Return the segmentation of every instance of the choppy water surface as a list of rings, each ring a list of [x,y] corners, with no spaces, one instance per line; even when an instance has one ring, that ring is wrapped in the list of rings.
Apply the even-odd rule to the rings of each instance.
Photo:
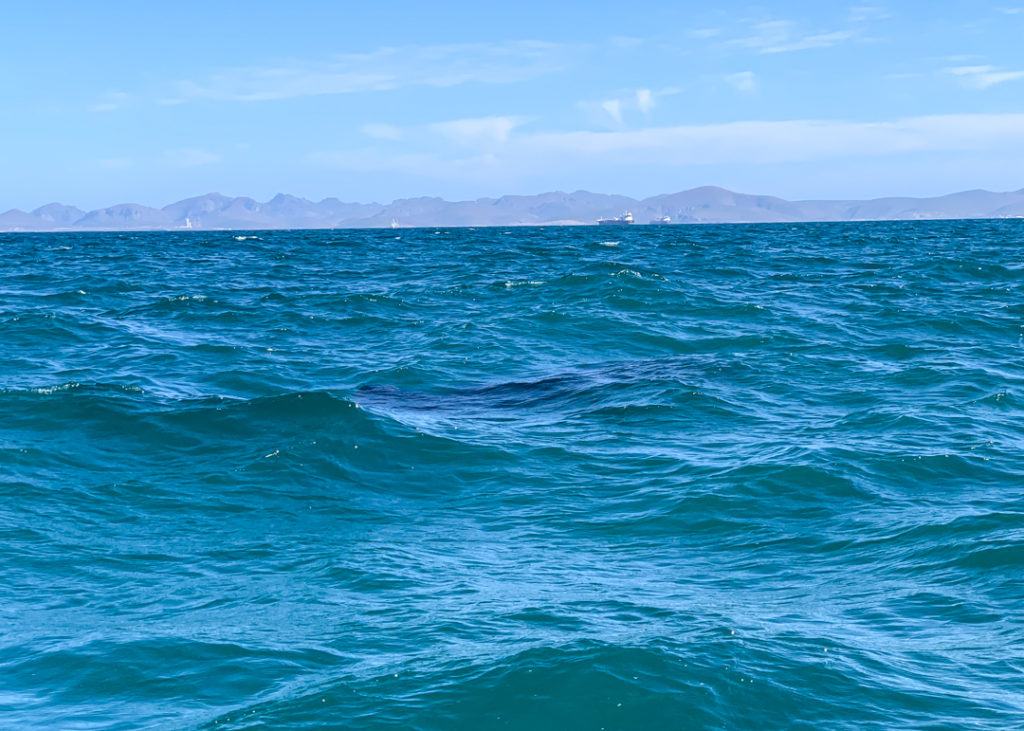
[[[0,235],[0,726],[21,729],[851,729],[1024,728],[1024,221],[699,227]]]

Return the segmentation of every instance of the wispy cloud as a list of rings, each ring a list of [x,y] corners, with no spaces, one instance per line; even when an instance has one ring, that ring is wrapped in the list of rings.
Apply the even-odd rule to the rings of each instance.
[[[164,156],[164,161],[172,167],[187,168],[196,167],[214,164],[222,161],[222,156],[218,154],[199,149],[191,148],[179,148],[165,151]]]
[[[950,63],[964,64],[983,59],[985,57],[980,54],[957,54],[948,56],[943,59]]]
[[[306,164],[351,172],[377,174],[384,171],[433,180],[487,182],[508,169],[506,161],[492,153],[469,154],[456,157],[446,157],[436,152],[422,153],[388,153],[373,149],[323,150],[311,153],[305,157]]]
[[[558,71],[566,66],[571,55],[571,46],[539,41],[515,41],[495,44],[482,43],[382,48],[369,53],[337,55],[317,60],[293,60],[272,65],[239,67],[222,69],[202,79],[178,82],[174,96],[163,101],[202,99],[242,101],[264,101],[309,96],[393,90],[409,86],[448,87],[468,83],[511,83]]]
[[[131,95],[122,91],[114,90],[110,90],[101,95],[100,99],[95,103],[89,106],[90,111],[113,111],[121,108],[127,105],[131,100]]]
[[[638,160],[701,164],[728,162],[761,162],[802,160],[838,157],[887,155],[918,151],[991,149],[1006,144],[1024,142],[1024,114],[963,114],[916,117],[887,122],[857,122],[826,120],[756,121],[706,125],[689,125],[620,132],[581,132],[538,134],[522,141],[525,146],[536,149],[557,147],[583,155],[607,155],[626,154]]]
[[[763,54],[770,54],[829,47],[855,38],[859,33],[853,29],[806,33],[801,32],[796,23],[789,21],[774,20],[754,24],[750,35],[728,41],[729,45],[751,49]]]
[[[401,128],[395,125],[386,123],[369,123],[362,126],[361,130],[365,135],[374,139],[385,140],[400,140],[403,136],[403,132]]]
[[[750,71],[741,72],[730,74],[724,77],[726,82],[732,86],[738,91],[745,93],[756,91],[757,86],[754,73]]]
[[[884,157],[914,153],[998,152],[1007,149],[1019,149],[1024,142],[1024,114],[963,114],[914,117],[884,122],[860,122],[832,120],[750,121],[719,124],[654,127],[636,130],[548,132],[518,132],[511,129],[504,140],[444,149],[436,145],[433,153],[392,155],[381,151],[361,150],[319,153],[309,158],[312,163],[357,170],[394,170],[414,175],[444,179],[479,180],[493,175],[514,177],[568,169],[583,169],[589,165],[665,167],[670,166],[791,163],[849,158]]]
[[[689,31],[686,33],[691,37],[697,39],[707,39],[716,37],[721,35],[723,31],[719,28],[697,28]]]
[[[616,123],[621,125],[623,123],[622,110],[622,101],[618,99],[610,99],[602,102],[601,107]]]
[[[645,88],[636,90],[636,100],[637,106],[641,113],[645,115],[649,115],[655,104],[654,96],[650,89]]]
[[[965,85],[969,87],[982,90],[1004,82],[1024,79],[1024,70],[1002,70],[992,66],[983,65],[975,66],[960,66],[947,69],[947,72],[960,78]]]
[[[494,143],[503,143],[507,141],[512,131],[529,120],[525,117],[505,116],[495,116],[491,117],[460,119],[429,125],[429,129],[460,145],[473,147],[478,146],[488,146]]]
[[[629,36],[613,36],[610,40],[612,47],[627,49],[643,46],[646,42],[645,38]]]
[[[124,157],[115,157],[111,158],[102,158],[95,161],[97,167],[108,171],[125,170],[135,166],[135,162],[132,158]]]
[[[849,10],[848,17],[851,23],[860,23],[887,19],[891,16],[888,11],[881,7],[869,5],[852,6]]]

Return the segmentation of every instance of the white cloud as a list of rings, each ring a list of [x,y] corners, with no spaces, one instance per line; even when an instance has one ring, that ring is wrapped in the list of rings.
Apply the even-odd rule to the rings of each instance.
[[[295,60],[274,65],[241,67],[223,69],[203,79],[178,82],[173,100],[210,99],[241,101],[262,101],[308,96],[393,90],[408,86],[448,87],[466,83],[511,83],[558,71],[565,67],[572,50],[570,46],[538,41],[516,41],[496,44],[476,43],[379,49],[370,53],[336,55],[322,60]]]
[[[974,89],[986,89],[992,86],[1009,81],[1024,79],[1024,71],[1005,71],[986,65],[960,66],[947,69],[947,72],[960,77],[964,84]]]
[[[645,115],[649,115],[655,104],[654,97],[650,89],[645,88],[636,90],[636,104],[640,111]]]
[[[667,87],[655,90],[648,88],[641,88],[633,90],[619,90],[618,96],[598,102],[590,101],[583,101],[578,103],[578,107],[588,113],[592,123],[605,127],[611,124],[616,127],[620,127],[627,123],[630,114],[638,112],[645,117],[649,117],[657,104],[659,98],[681,93],[681,88]]]
[[[403,136],[403,132],[401,128],[395,125],[386,123],[370,123],[362,126],[361,131],[367,136],[375,139],[386,140],[400,140]]]
[[[219,162],[223,159],[221,155],[199,149],[189,148],[179,148],[165,151],[164,156],[165,162],[174,167],[185,168],[196,167],[214,164]]]
[[[738,91],[745,93],[754,92],[757,87],[755,76],[750,70],[726,75],[724,80]]]

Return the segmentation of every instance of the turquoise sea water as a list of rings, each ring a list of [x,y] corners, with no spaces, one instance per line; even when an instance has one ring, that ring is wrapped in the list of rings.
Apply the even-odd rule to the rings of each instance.
[[[1024,728],[1024,221],[691,227],[0,235],[0,727],[15,729],[997,729]]]

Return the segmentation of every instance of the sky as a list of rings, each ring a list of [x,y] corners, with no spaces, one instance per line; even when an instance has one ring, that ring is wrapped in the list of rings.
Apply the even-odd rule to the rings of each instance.
[[[29,210],[53,200],[89,209],[128,201],[158,206],[212,191],[266,200],[278,192],[364,202],[428,195],[454,199],[578,189],[643,197],[708,185],[798,199],[936,195],[969,189],[1018,190],[1024,185],[1024,6],[1006,2],[775,3],[523,0],[514,3],[448,2],[229,2],[35,2],[0,0],[0,170],[0,211],[14,207]]]

